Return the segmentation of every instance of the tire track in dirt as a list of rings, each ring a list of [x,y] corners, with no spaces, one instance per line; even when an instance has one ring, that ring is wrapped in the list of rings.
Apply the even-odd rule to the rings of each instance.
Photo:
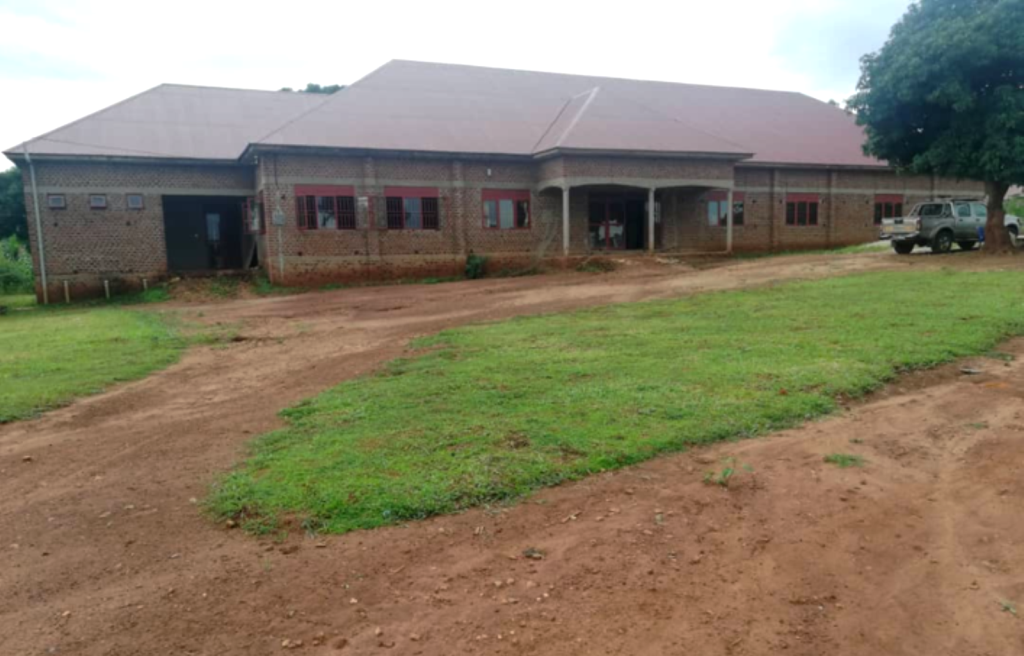
[[[279,425],[278,410],[402,354],[408,339],[460,324],[541,312],[872,270],[983,264],[971,258],[905,258],[871,255],[750,260],[704,271],[641,264],[607,276],[561,275],[428,286],[398,286],[171,308],[189,318],[238,325],[243,341],[221,349],[193,349],[177,366],[31,421],[0,428],[0,653],[166,654],[279,654],[283,640],[301,640],[306,653],[376,653],[393,643],[395,653],[584,653],[821,654],[944,654],[965,635],[966,653],[1011,653],[1021,647],[1019,627],[992,605],[969,603],[953,618],[949,606],[930,602],[949,590],[928,576],[900,577],[921,558],[902,537],[904,518],[924,514],[925,473],[904,467],[879,438],[865,472],[837,472],[820,464],[824,449],[839,450],[851,434],[877,434],[902,445],[913,458],[934,448],[919,427],[948,400],[938,386],[883,400],[837,419],[761,440],[667,458],[542,493],[520,504],[328,539],[293,534],[284,545],[215,527],[190,501],[239,457],[247,440]],[[1024,602],[1021,555],[1010,546],[1024,540],[1008,509],[1024,496],[1020,475],[1019,419],[994,413],[998,403],[1021,400],[1005,390],[972,386],[967,397],[978,413],[999,415],[971,451],[967,473],[950,473],[949,515],[985,519],[976,537],[998,535],[990,544],[961,540],[965,561],[984,553],[979,589]],[[754,482],[722,491],[699,483],[707,463],[735,451],[757,464]],[[1015,362],[997,378],[1020,389],[1020,366]],[[521,556],[529,545],[548,552],[539,562]],[[985,481],[977,490],[966,485],[968,473]],[[889,590],[890,605],[878,604],[878,590]],[[925,610],[947,622],[936,629]]]

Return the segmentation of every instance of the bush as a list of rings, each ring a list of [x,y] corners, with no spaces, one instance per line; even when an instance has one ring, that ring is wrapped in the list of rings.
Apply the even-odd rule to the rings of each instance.
[[[12,294],[31,293],[34,288],[31,256],[26,248],[16,237],[12,236],[0,241],[0,294]]]
[[[603,258],[588,258],[577,265],[576,269],[578,272],[591,273],[603,273],[615,271],[617,267],[615,262],[609,259]]]
[[[466,279],[477,279],[481,278],[485,275],[485,271],[488,258],[484,256],[470,254],[467,258],[465,272]]]

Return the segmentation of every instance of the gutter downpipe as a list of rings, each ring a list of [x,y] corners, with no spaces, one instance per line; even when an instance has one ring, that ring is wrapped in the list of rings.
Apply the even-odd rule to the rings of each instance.
[[[48,305],[48,284],[46,268],[44,240],[43,236],[35,169],[28,150],[27,143],[24,143],[23,150],[29,168],[34,211],[40,269],[40,275],[42,288],[43,304]]]

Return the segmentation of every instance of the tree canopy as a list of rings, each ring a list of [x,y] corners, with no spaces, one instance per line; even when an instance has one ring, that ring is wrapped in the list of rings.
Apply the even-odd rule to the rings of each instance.
[[[1024,3],[1019,0],[921,0],[913,5],[893,28],[881,51],[863,56],[858,91],[847,103],[866,132],[865,152],[903,170],[984,181],[989,198],[989,218],[986,231],[989,251],[1006,248],[1002,199],[1010,185],[1024,183]]]
[[[24,241],[27,237],[27,225],[25,201],[22,182],[22,175],[19,169],[13,167],[5,171],[0,172],[0,239],[5,239],[13,235]]]
[[[332,94],[345,88],[345,86],[336,84],[330,85],[321,85],[313,83],[308,83],[304,89],[299,89],[298,93]],[[295,90],[290,87],[285,87],[279,90],[285,92],[294,92]]]

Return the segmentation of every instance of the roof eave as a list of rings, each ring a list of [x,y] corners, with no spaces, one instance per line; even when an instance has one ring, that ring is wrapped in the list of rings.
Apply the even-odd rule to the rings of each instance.
[[[96,155],[32,153],[30,150],[29,154],[34,162],[79,162],[102,163],[151,164],[199,165],[222,166],[237,166],[242,163],[236,158],[227,159],[209,158],[168,157],[150,156]],[[27,159],[23,150],[11,150],[2,153],[16,164],[22,163]]]
[[[841,170],[892,170],[892,167],[882,162],[871,164],[867,163],[861,164],[844,164],[813,162],[781,162],[759,161],[746,161],[741,163],[742,167],[772,169],[805,169],[809,168],[818,169]]]
[[[567,155],[579,155],[621,157],[685,158],[692,159],[709,159],[733,161],[742,161],[753,157],[755,153],[687,151],[659,151],[636,149],[601,149],[556,147],[532,154],[534,159],[547,159],[553,157]]]
[[[464,159],[497,159],[517,161],[532,161],[532,156],[527,154],[484,152],[441,151],[343,147],[275,144],[254,143],[249,145],[240,158],[243,161],[255,155],[276,153],[339,155],[354,157],[383,156],[390,157]]]

